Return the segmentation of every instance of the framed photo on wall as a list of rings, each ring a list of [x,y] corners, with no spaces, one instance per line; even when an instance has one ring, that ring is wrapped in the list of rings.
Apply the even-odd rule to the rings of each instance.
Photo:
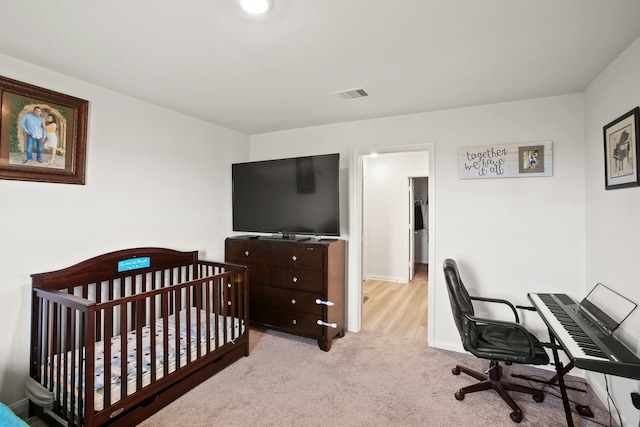
[[[632,187],[640,185],[640,170],[638,166],[638,159],[640,152],[638,142],[638,133],[640,122],[640,108],[637,107],[603,127],[604,129],[605,177],[605,186],[606,190]]]
[[[76,184],[85,184],[88,101],[0,76],[0,179]]]

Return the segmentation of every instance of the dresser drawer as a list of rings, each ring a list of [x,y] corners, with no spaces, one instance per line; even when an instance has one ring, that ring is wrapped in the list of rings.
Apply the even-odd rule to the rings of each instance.
[[[278,287],[324,293],[324,280],[325,274],[321,271],[296,269],[278,268],[273,268],[272,271],[271,283],[273,287]]]
[[[294,290],[282,288],[276,288],[256,285],[251,287],[250,296],[250,301],[252,306],[265,305],[285,310],[292,310],[305,313],[314,314],[321,318],[323,305],[317,303],[316,300],[322,300],[322,294]]]
[[[273,257],[274,265],[278,267],[323,270],[325,265],[325,254],[324,247],[320,245],[306,244],[299,244],[286,244],[273,248]]]
[[[244,264],[268,264],[270,256],[270,246],[262,244],[258,241],[249,240],[231,241],[226,241],[225,254],[225,259],[229,262]]]
[[[287,332],[300,335],[304,335],[314,337],[323,337],[323,327],[316,323],[321,318],[316,315],[303,313],[266,306],[252,306],[251,311],[251,321],[268,327],[272,327]]]
[[[265,245],[256,244],[256,242],[250,241],[231,241],[227,240],[225,250],[225,262],[249,266],[249,272],[250,284],[254,283],[269,284],[271,280],[271,270],[267,262],[269,251],[269,247]]]

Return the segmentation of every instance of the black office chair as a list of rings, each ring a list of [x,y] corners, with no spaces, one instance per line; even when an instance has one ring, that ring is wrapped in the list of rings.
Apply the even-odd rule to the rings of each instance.
[[[523,417],[522,411],[506,390],[530,393],[536,402],[542,402],[545,394],[540,390],[502,380],[502,367],[499,362],[509,365],[513,363],[539,365],[549,364],[549,358],[539,340],[519,323],[519,318],[515,307],[508,301],[499,299],[470,296],[462,282],[455,260],[445,259],[443,267],[454,319],[465,349],[479,358],[491,360],[487,375],[459,365],[452,369],[454,376],[463,372],[481,381],[480,382],[460,389],[455,395],[457,400],[463,400],[466,393],[494,389],[513,410],[510,416],[513,421],[519,423]],[[475,317],[472,301],[507,304],[515,315],[515,322],[509,322]]]

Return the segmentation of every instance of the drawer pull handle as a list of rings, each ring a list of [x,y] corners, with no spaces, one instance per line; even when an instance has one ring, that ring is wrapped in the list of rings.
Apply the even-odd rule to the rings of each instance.
[[[329,306],[334,306],[335,304],[333,302],[329,301],[324,301],[320,299],[316,299],[315,302],[315,303],[319,305],[323,304]]]
[[[297,283],[298,279],[297,277],[293,277],[292,281],[295,283]]]
[[[293,300],[292,298],[291,303],[295,305],[296,304],[296,300],[294,298]]]
[[[297,324],[297,320],[295,319],[294,318],[292,322],[295,326]]]
[[[325,326],[333,328],[337,328],[337,324],[335,323],[328,323],[321,320],[317,320],[317,324],[321,326]]]
[[[295,256],[292,256],[292,260],[295,261],[298,259],[297,256],[293,255]]]
[[[249,251],[248,250],[244,252],[245,256],[249,256]]]

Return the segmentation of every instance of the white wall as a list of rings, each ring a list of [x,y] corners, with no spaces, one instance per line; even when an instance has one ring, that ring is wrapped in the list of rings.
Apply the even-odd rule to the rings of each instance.
[[[406,154],[389,154],[365,159],[366,180],[363,184],[364,242],[363,256],[364,270],[364,279],[370,278],[389,281],[404,282],[408,281],[409,241],[409,208],[413,209],[413,201],[409,201],[409,177],[428,176],[428,153],[420,153]]]
[[[601,282],[640,304],[640,251],[637,246],[640,235],[640,187],[611,190],[605,190],[604,175],[604,153],[603,126],[640,105],[640,40],[639,38],[607,68],[587,89],[584,94],[586,157],[585,179],[586,185],[586,287]],[[610,393],[614,398],[622,415],[624,425],[638,425],[639,413],[631,404],[630,391],[640,392],[640,382],[616,377],[609,377]],[[636,310],[623,324],[619,336],[636,354],[640,353],[640,308]],[[592,385],[598,387],[602,396],[606,393],[603,375],[589,373],[587,377]]]
[[[434,318],[432,346],[460,350],[461,346],[452,318],[441,268],[443,258],[452,257],[458,260],[464,280],[477,293],[511,299],[514,303],[527,304],[526,292],[564,292],[577,297],[584,292],[584,151],[582,94],[562,96],[329,125],[251,136],[251,159],[263,159],[339,151],[343,167],[351,167],[353,151],[379,147],[383,148],[433,144],[434,169],[429,174],[435,190],[429,197],[433,215],[430,231],[433,251],[430,255],[430,270],[433,274],[429,311]],[[553,177],[541,177],[485,180],[459,180],[457,173],[457,154],[459,146],[543,141],[553,140]],[[352,316],[360,311],[359,290],[361,285],[354,274],[349,274],[349,330],[358,330]],[[524,314],[525,322],[535,330],[546,334],[546,329],[535,313]],[[359,269],[353,260],[359,246],[358,242],[349,242],[350,271]],[[347,240],[360,225],[350,223],[341,236]],[[357,194],[349,193],[349,206],[355,206]],[[348,173],[354,179],[354,170]]]
[[[0,180],[0,320],[0,401],[13,404],[24,399],[24,382],[28,374],[30,318],[30,274],[59,269],[108,251],[141,246],[161,246],[184,250],[200,250],[203,257],[222,261],[224,255],[224,239],[231,231],[231,162],[248,160],[249,137],[220,127],[0,55],[0,75],[89,100],[90,104],[86,186]]]

